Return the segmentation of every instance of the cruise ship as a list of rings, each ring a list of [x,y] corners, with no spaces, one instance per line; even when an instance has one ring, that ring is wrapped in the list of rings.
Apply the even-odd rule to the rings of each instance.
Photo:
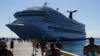
[[[81,23],[76,21],[77,20],[74,20],[72,16],[74,12],[76,12],[76,10],[74,11],[66,11],[69,12],[69,17],[67,17],[61,13],[60,13],[58,9],[56,9],[56,10],[46,5],[45,5],[38,7],[38,6],[30,8],[25,9],[27,10],[20,11],[15,13],[14,16],[16,19],[15,21],[11,23],[6,25],[8,28],[9,28],[19,36],[20,38],[27,39],[42,38],[44,36],[49,39],[58,39],[58,38],[62,39],[66,40],[64,39],[69,40],[84,39],[85,39],[86,35],[85,30],[85,25]]]

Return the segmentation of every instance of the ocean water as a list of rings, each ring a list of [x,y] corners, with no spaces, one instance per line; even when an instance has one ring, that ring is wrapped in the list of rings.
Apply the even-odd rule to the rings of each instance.
[[[65,51],[71,52],[72,53],[77,54],[81,56],[83,56],[83,47],[87,45],[88,43],[88,39],[84,40],[74,41],[67,41],[63,43],[63,45],[62,49]],[[95,38],[95,44],[100,45],[100,38]]]

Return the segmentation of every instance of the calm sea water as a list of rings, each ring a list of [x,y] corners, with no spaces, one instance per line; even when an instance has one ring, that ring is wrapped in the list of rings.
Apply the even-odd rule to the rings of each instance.
[[[83,55],[83,47],[87,45],[88,43],[88,39],[84,40],[78,41],[67,41],[63,43],[63,45],[62,49],[69,52],[77,54],[81,56]],[[100,45],[100,38],[95,38],[95,44]]]

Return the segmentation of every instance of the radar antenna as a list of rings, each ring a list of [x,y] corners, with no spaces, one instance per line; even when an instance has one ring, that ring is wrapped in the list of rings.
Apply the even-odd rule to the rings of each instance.
[[[69,12],[69,18],[72,19],[73,19],[73,13],[77,12],[77,10],[72,10],[74,11],[66,11]]]
[[[59,8],[57,8],[57,11],[59,11]]]
[[[45,8],[48,4],[47,0],[45,0],[44,5]]]

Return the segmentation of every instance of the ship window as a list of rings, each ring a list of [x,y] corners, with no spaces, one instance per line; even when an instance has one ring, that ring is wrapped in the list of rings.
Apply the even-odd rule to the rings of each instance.
[[[23,15],[18,15],[19,17],[24,16],[30,16],[35,15],[39,16],[48,15],[46,14],[21,14]]]
[[[48,26],[49,30],[52,30],[56,32],[62,32],[75,33],[82,34],[83,32],[78,31],[69,29],[61,28],[60,27]]]
[[[28,16],[36,15],[35,16],[37,15],[38,16],[44,16],[49,14],[45,12],[44,13],[42,12],[22,12],[20,13],[16,13],[15,17]]]

